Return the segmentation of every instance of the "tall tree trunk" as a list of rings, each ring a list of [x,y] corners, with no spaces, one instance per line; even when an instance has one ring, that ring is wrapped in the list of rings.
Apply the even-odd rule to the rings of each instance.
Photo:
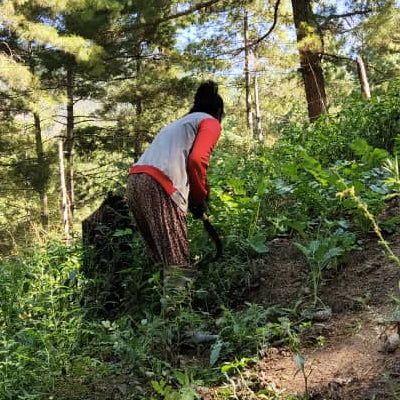
[[[142,100],[138,97],[136,100],[135,109],[136,107],[136,129],[135,136],[134,149],[135,155],[137,159],[141,156],[142,152],[143,140],[143,133],[142,128],[143,130],[142,124],[140,123],[143,111],[143,109]]]
[[[68,206],[67,208],[71,227],[73,226],[74,202],[74,72],[72,68],[68,66],[67,73],[67,125],[66,129],[65,154],[67,163],[66,186],[67,190]]]
[[[45,161],[43,146],[41,124],[40,116],[38,112],[34,110],[33,114],[34,122],[35,142],[37,161],[39,169],[41,172],[41,178],[35,185],[35,189],[39,194],[41,206],[41,223],[43,228],[47,231],[49,220],[48,198],[47,193],[47,186],[49,178],[49,173]],[[28,46],[29,62],[29,68],[32,74],[35,74],[35,64],[34,59],[32,56],[32,46],[33,42],[29,42]],[[38,98],[35,95],[35,102],[39,102]]]
[[[370,88],[367,76],[365,65],[361,56],[359,55],[358,55],[356,60],[358,73],[360,81],[361,87],[361,91],[364,97],[370,100],[371,96]]]
[[[320,60],[321,44],[320,38],[317,34],[317,27],[315,22],[311,4],[311,0],[292,0],[294,22],[296,30],[298,47],[300,58],[301,71],[305,89],[308,107],[308,111],[310,122],[314,121],[322,114],[327,112],[326,103],[325,83]]]
[[[34,118],[35,136],[36,152],[38,165],[41,171],[46,172],[42,178],[43,180],[39,185],[38,189],[41,203],[41,222],[44,229],[47,229],[49,220],[48,200],[46,188],[48,179],[47,170],[45,163],[45,160],[43,148],[40,117],[38,113],[34,112],[33,114]]]
[[[247,126],[253,136],[253,118],[252,114],[251,93],[251,85],[250,70],[249,66],[250,62],[249,36],[248,17],[248,11],[243,7],[244,14],[243,21],[243,32],[245,53],[244,68],[245,79],[246,95],[246,108]]]
[[[59,168],[60,179],[61,197],[61,214],[65,235],[67,246],[70,241],[70,231],[69,218],[68,207],[67,190],[65,177],[64,160],[63,141],[60,139],[58,143]]]
[[[263,138],[263,131],[262,126],[261,113],[259,99],[258,79],[257,72],[254,77],[254,92],[255,112],[255,116],[257,129],[258,141],[262,142]]]
[[[142,127],[140,121],[142,116],[143,110],[142,98],[139,94],[135,99],[136,117],[136,130],[135,135],[134,150],[136,158],[138,159],[142,153],[143,136]],[[141,49],[140,44],[137,50],[136,73],[136,79],[138,80],[140,76],[142,68],[141,53]]]

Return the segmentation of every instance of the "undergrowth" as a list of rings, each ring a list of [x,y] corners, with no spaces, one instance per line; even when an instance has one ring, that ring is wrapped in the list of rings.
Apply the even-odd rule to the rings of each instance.
[[[44,248],[27,251],[19,256],[6,257],[1,260],[0,279],[1,290],[0,321],[1,348],[0,357],[0,397],[7,399],[47,398],[51,395],[61,399],[74,381],[93,382],[117,375],[129,377],[128,382],[122,386],[115,384],[119,391],[121,386],[131,398],[149,398],[149,392],[159,393],[155,398],[182,398],[177,396],[185,391],[185,398],[196,398],[193,389],[188,390],[195,380],[204,384],[224,381],[224,375],[218,366],[236,357],[255,357],[267,344],[269,339],[286,336],[285,330],[280,328],[290,311],[273,307],[268,309],[250,303],[240,312],[221,306],[218,318],[203,309],[193,309],[189,292],[177,300],[168,316],[148,311],[139,314],[127,312],[113,320],[95,319],[82,303],[82,290],[87,283],[80,272],[81,247],[77,245],[69,247],[54,243]],[[203,354],[193,366],[187,366],[181,354],[195,355],[198,348],[190,339],[189,333],[198,331],[218,334],[218,341],[211,345],[199,345],[203,350]],[[159,279],[156,274],[149,282],[155,301],[160,302],[161,290]],[[176,389],[184,381],[188,383],[186,388]],[[81,396],[90,396],[90,391],[82,390]]]
[[[0,259],[0,399],[41,399],[47,398],[70,399],[73,392],[81,399],[90,398],[97,389],[105,396],[128,399],[197,399],[200,388],[225,382],[227,386],[217,390],[219,398],[253,398],[279,399],[281,394],[258,386],[257,379],[243,374],[274,343],[289,346],[301,361],[299,335],[309,324],[296,307],[283,308],[279,305],[268,307],[248,301],[260,278],[254,259],[268,257],[270,240],[283,235],[293,241],[309,266],[308,284],[312,294],[308,307],[315,309],[323,305],[318,296],[327,271],[334,273],[349,253],[359,247],[364,237],[373,230],[397,232],[399,219],[393,218],[376,223],[372,215],[379,215],[385,208],[387,201],[398,197],[400,186],[397,153],[400,141],[397,128],[399,117],[397,108],[399,85],[395,83],[388,92],[368,103],[357,100],[349,102],[339,116],[321,120],[309,127],[289,126],[273,149],[259,147],[254,152],[222,142],[214,154],[209,173],[209,182],[212,189],[209,213],[224,242],[224,258],[212,262],[216,250],[198,221],[190,221],[189,228],[193,262],[200,270],[200,277],[192,288],[175,299],[168,314],[162,314],[161,299],[163,291],[160,273],[145,260],[142,244],[136,234],[125,246],[131,261],[118,274],[118,283],[124,286],[117,306],[101,313],[103,299],[109,298],[112,285],[108,285],[107,293],[94,292],[104,283],[81,273],[82,249],[78,242],[69,247],[56,243],[24,250]],[[195,332],[215,336],[213,343],[194,343]],[[127,230],[113,232],[110,243],[133,233]],[[343,193],[352,187],[351,197],[337,196],[338,191]]]

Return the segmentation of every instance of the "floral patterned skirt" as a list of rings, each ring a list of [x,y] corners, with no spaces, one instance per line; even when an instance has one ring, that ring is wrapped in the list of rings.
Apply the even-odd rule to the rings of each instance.
[[[150,176],[143,173],[130,175],[128,179],[127,192],[127,203],[132,213],[146,245],[148,251],[155,263],[161,263],[164,267],[169,266],[189,266],[189,245],[187,237],[187,229],[186,214],[175,204],[171,198],[159,184]]]

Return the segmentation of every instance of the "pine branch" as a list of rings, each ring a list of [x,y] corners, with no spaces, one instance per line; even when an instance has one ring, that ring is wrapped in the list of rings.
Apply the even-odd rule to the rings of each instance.
[[[345,61],[353,63],[357,61],[356,60],[350,57],[342,56],[334,54],[328,53],[321,53],[321,57],[326,57],[332,59],[338,60]]]
[[[274,8],[274,18],[273,23],[267,33],[262,36],[250,44],[250,47],[257,47],[258,44],[265,39],[271,34],[275,27],[277,23],[278,19],[278,13],[279,7],[281,0],[277,0],[277,1]]]
[[[352,63],[356,63],[356,59],[350,57],[335,55],[337,54],[325,53],[321,53],[321,57],[324,57],[340,61],[344,61]],[[365,65],[383,75],[385,74],[384,71],[381,70],[377,68],[373,65],[369,63],[365,63]]]
[[[16,188],[12,187],[6,188],[8,187],[3,187],[0,189],[0,193],[4,193],[12,191],[34,191],[34,189],[32,188]]]
[[[22,111],[21,108],[0,108],[0,112],[20,112]]]
[[[140,23],[131,27],[134,29],[149,27],[156,26],[165,22],[179,18],[185,16],[192,14],[195,12],[211,6],[222,1],[223,0],[209,0],[209,1],[197,4],[187,9],[180,12],[162,17],[155,20],[151,22]]]
[[[96,122],[100,119],[95,118],[97,119],[91,118],[87,118],[89,119],[74,121],[74,125],[76,125],[88,122]]]
[[[318,15],[317,17],[325,21],[321,24],[319,24],[319,28],[323,28],[328,25],[333,20],[339,20],[339,19],[351,17],[356,16],[365,15],[369,14],[373,12],[373,9],[369,8],[370,9],[360,10],[342,14],[332,14],[328,16],[322,16]]]
[[[268,32],[249,44],[248,48],[255,48],[264,40],[270,35],[275,28],[278,20],[278,15],[279,7],[281,0],[277,0],[277,1],[274,7],[274,19],[272,24]],[[247,47],[243,46],[221,54],[219,55],[228,55],[237,56],[245,50],[246,48]]]
[[[180,18],[180,17],[188,15],[200,10],[211,6],[221,1],[222,0],[210,0],[210,1],[198,4],[193,6],[188,9],[175,14],[170,15],[162,18],[160,18],[150,25],[157,25],[164,22],[174,19]]]

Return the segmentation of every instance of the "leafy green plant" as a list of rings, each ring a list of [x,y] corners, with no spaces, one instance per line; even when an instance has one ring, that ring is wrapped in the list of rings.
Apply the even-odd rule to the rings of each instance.
[[[400,267],[400,260],[393,252],[388,242],[384,238],[380,229],[373,215],[369,210],[367,205],[356,195],[354,187],[348,187],[343,191],[337,193],[338,197],[348,196],[365,215],[371,222],[375,233],[379,239],[379,243],[384,249],[387,254],[389,259],[394,262]]]
[[[318,302],[318,291],[322,278],[322,274],[325,269],[336,268],[340,257],[346,252],[351,251],[354,247],[355,239],[355,235],[339,228],[331,236],[317,240],[313,240],[306,244],[295,243],[296,247],[303,253],[307,260],[311,270],[312,283],[313,287],[313,292],[314,306],[316,306]]]
[[[388,158],[389,154],[387,151],[379,148],[375,148],[367,143],[366,139],[358,139],[351,144],[351,148],[357,156],[359,156],[366,167],[370,169],[381,166],[386,159]]]
[[[73,354],[76,350],[81,322],[77,306],[76,288],[80,285],[78,272],[79,260],[76,247],[67,248],[51,244],[44,252],[38,251],[27,254],[20,258],[3,259],[0,271],[2,291],[2,305],[0,309],[0,332],[3,343],[3,349],[0,356],[0,397],[26,396],[26,390],[35,388],[44,390],[52,386],[65,367],[66,354]]]
[[[399,196],[400,192],[400,170],[399,166],[398,155],[396,154],[394,158],[387,158],[383,163],[382,169],[386,171],[389,175],[385,181],[385,182],[390,188],[393,193],[387,195],[387,198],[391,198],[394,197]]]
[[[299,372],[302,374],[304,381],[304,386],[305,390],[304,395],[304,400],[309,400],[310,396],[308,384],[308,379],[312,372],[312,371],[311,367],[307,373],[306,370],[306,364],[305,366],[306,361],[304,357],[299,353],[295,353],[294,360],[297,367],[297,372],[296,370],[295,377]]]
[[[347,98],[339,114],[326,120],[325,116],[307,127],[297,123],[285,127],[283,145],[292,144],[301,145],[310,156],[317,159],[325,166],[343,159],[351,160],[354,156],[350,144],[359,139],[363,139],[372,147],[392,151],[395,145],[395,139],[398,133],[399,112],[397,106],[400,88],[399,80],[394,80],[387,91],[373,98],[367,102],[358,97]]]
[[[176,371],[175,376],[178,382],[182,386],[178,389],[175,389],[164,380],[157,381],[153,381],[152,384],[154,391],[160,399],[165,400],[191,400],[200,399],[200,397],[192,386],[192,377],[187,373]]]
[[[218,358],[214,355],[213,364],[219,359],[223,360],[233,356],[249,357],[255,354],[261,353],[271,341],[280,340],[283,342],[291,343],[296,338],[295,329],[289,319],[292,314],[291,310],[279,308],[274,306],[266,308],[256,304],[247,303],[247,308],[240,311],[234,312],[224,307],[222,309],[222,314],[216,321],[217,328],[219,329],[219,341],[214,345],[213,350],[217,352],[216,348],[218,348]]]

